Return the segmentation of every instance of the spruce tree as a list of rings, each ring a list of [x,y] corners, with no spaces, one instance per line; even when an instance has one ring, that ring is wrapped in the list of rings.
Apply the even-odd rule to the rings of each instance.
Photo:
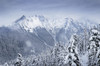
[[[14,66],[22,66],[22,60],[23,62],[22,57],[22,56],[19,52],[18,55],[15,65],[14,63]]]
[[[99,31],[95,28],[94,27],[91,31],[90,43],[89,50],[89,66],[96,66],[97,61],[96,57],[97,53],[100,48],[100,40]]]

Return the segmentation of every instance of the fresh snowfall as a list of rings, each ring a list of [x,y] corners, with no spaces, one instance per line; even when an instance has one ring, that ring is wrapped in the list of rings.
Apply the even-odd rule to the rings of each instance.
[[[0,66],[100,66],[100,24],[88,19],[78,19],[76,20],[72,18],[50,18],[43,16],[38,15],[32,16],[27,17],[23,15],[23,16],[16,20],[12,24],[8,26],[4,26],[0,27]]]

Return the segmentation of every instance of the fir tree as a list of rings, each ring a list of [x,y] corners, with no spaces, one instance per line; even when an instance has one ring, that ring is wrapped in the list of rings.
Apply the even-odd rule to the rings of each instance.
[[[99,31],[95,28],[91,30],[90,45],[89,48],[89,66],[96,66],[96,61],[97,63],[96,59],[96,55],[99,49],[100,49],[100,45],[99,42],[100,44]]]
[[[14,66],[22,66],[22,60],[23,62],[22,57],[22,56],[19,52],[18,55],[15,65],[14,63]]]

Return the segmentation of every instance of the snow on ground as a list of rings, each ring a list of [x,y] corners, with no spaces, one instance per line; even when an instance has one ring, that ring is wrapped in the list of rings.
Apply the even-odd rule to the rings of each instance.
[[[88,66],[88,52],[84,54],[85,55],[80,56],[80,61],[82,65],[83,66]]]

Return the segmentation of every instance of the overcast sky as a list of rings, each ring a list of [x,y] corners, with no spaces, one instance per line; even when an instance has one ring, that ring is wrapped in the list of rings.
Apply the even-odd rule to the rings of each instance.
[[[98,20],[99,22],[100,18],[100,0],[0,0],[0,25],[7,25],[19,18],[23,15],[30,16],[37,14],[37,15],[41,15],[53,17],[68,17],[77,18],[81,17],[90,18],[96,20]]]

